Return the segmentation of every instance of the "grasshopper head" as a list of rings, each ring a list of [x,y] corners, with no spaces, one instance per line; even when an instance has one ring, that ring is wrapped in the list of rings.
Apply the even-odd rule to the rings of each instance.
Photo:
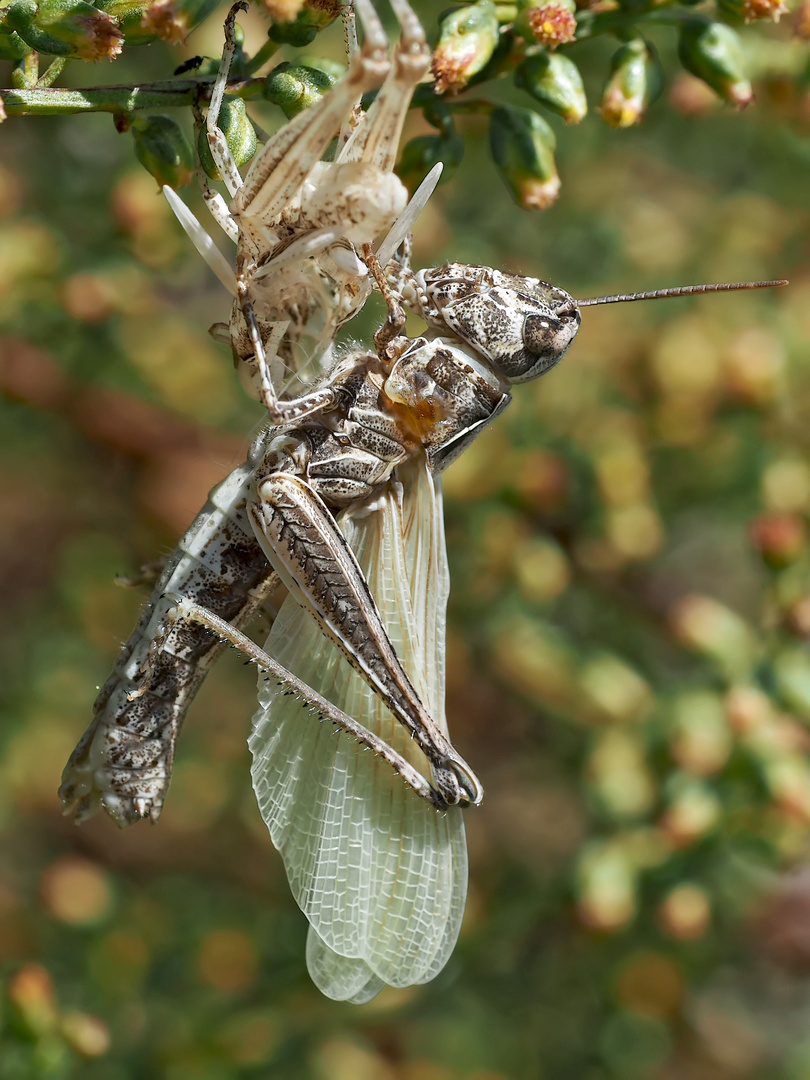
[[[761,281],[694,285],[576,300],[563,290],[539,279],[507,274],[483,266],[450,264],[416,273],[403,291],[403,298],[434,328],[445,334],[449,331],[487,360],[493,372],[507,384],[521,383],[536,378],[552,368],[565,354],[580,327],[580,308],[620,302],[678,297],[697,294],[779,287],[789,283],[784,279]]]
[[[417,307],[430,325],[445,332],[449,331],[477,351],[507,384],[526,382],[544,374],[564,356],[579,329],[580,317],[576,303],[568,293],[539,279],[507,274],[485,267],[451,264],[417,273],[407,299]]]

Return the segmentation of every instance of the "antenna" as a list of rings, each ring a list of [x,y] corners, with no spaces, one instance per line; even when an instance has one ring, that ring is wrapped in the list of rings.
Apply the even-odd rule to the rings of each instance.
[[[576,306],[580,308],[604,304],[675,297],[705,293],[721,292],[754,289],[781,287],[789,284],[786,279],[764,281],[710,284],[682,286],[645,292],[622,294],[583,299],[575,301]]]

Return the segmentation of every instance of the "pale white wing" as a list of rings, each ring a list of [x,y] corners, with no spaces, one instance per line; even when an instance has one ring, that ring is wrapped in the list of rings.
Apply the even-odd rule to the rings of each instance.
[[[179,222],[197,250],[223,285],[234,298],[237,294],[235,270],[225,257],[196,217],[171,187],[163,185],[163,193]]]
[[[275,684],[260,683],[260,703],[249,744],[254,757],[253,780],[261,813],[282,856],[294,897],[311,923],[306,957],[312,979],[328,997],[357,1002],[369,1000],[386,984],[404,986],[429,981],[443,968],[455,944],[463,912],[467,882],[467,854],[461,810],[439,813],[397,777],[389,765],[313,715]],[[440,489],[422,462],[417,464],[375,504],[376,508],[361,515],[345,515],[340,523],[364,570],[393,643],[413,681],[437,722],[446,731],[444,702],[445,614],[449,588]],[[289,599],[283,605],[266,646],[268,652],[352,716],[376,732],[427,776],[427,762],[404,730],[303,609]]]
[[[443,170],[443,163],[438,162],[429,172],[419,186],[379,247],[377,254],[381,266],[385,267],[394,256],[401,243],[412,229],[418,216],[429,200],[438,184]]]

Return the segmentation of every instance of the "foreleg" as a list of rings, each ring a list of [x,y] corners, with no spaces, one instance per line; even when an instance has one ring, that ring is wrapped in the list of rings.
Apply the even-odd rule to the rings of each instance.
[[[225,23],[225,45],[219,70],[213,88],[206,122],[207,138],[215,163],[231,197],[235,196],[242,185],[242,179],[222,131],[218,126],[218,119],[231,67],[236,50],[235,29],[235,22],[238,11],[248,11],[248,5],[244,0],[240,0],[230,8]]]

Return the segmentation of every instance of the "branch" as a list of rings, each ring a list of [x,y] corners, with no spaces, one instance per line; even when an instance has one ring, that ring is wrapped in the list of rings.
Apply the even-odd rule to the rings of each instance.
[[[195,79],[175,79],[146,83],[139,86],[119,85],[73,90],[60,88],[10,89],[0,90],[7,116],[34,115],[61,115],[94,112],[127,113],[146,109],[191,106],[198,98],[208,99],[215,76]],[[262,77],[228,83],[228,90],[245,99],[260,97],[265,81]]]

